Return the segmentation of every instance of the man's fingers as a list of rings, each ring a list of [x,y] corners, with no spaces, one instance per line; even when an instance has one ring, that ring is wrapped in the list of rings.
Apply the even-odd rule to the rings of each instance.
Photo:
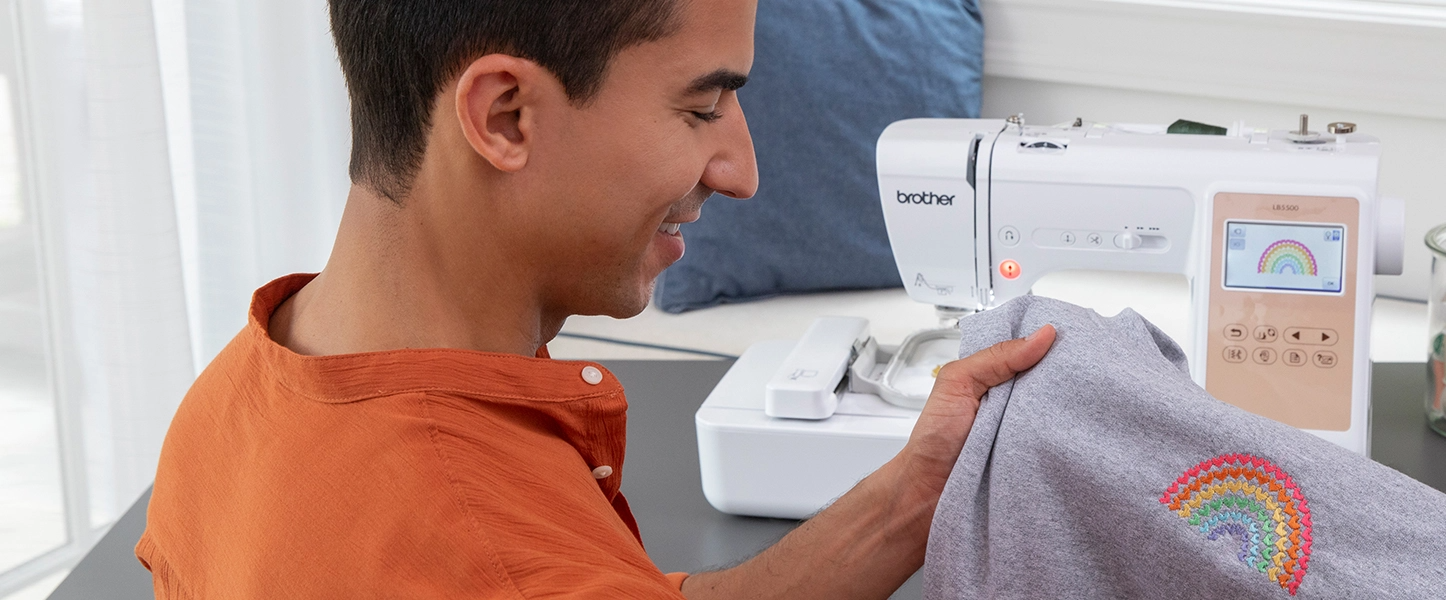
[[[940,370],[934,388],[905,449],[918,473],[916,479],[927,489],[937,493],[943,489],[966,441],[983,398],[989,390],[1039,362],[1052,346],[1057,334],[1053,326],[1045,326],[1028,337],[1002,342],[966,358],[949,363]]]
[[[1002,383],[1037,364],[1051,348],[1056,336],[1056,331],[1052,325],[1046,325],[1028,337],[1005,341],[965,358],[947,364],[940,370],[938,381],[952,386],[951,392],[973,398],[982,398],[989,389]]]

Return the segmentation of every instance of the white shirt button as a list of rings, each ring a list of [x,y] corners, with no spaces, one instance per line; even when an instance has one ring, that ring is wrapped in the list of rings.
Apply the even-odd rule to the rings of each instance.
[[[603,379],[603,374],[598,368],[589,365],[583,368],[581,374],[582,377],[585,382],[591,385],[597,385],[601,383]]]
[[[595,468],[592,472],[593,478],[600,480],[609,477],[613,474],[613,468],[606,465]]]

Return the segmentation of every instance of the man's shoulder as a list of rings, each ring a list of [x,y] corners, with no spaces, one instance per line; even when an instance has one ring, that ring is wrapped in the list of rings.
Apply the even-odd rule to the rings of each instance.
[[[430,427],[423,413],[424,393],[380,394],[358,402],[320,396],[307,389],[307,374],[290,368],[256,339],[245,339],[256,332],[244,330],[202,372],[184,398],[167,433],[157,474],[157,498],[210,499],[214,504],[196,504],[196,510],[245,511],[275,503],[283,505],[299,494],[312,500],[308,506],[374,500],[378,507],[408,498],[390,497],[426,486],[420,479],[440,480]]]
[[[189,392],[168,433],[149,510],[144,559],[165,564],[166,576],[214,591],[250,590],[249,597],[288,597],[318,581],[334,587],[311,590],[322,597],[337,589],[390,589],[398,582],[429,580],[427,589],[414,589],[399,596],[434,595],[445,588],[459,597],[510,588],[507,578],[483,548],[467,512],[456,499],[434,446],[432,428],[423,413],[424,393],[390,394],[356,402],[324,402],[297,392],[248,357],[222,355]]]

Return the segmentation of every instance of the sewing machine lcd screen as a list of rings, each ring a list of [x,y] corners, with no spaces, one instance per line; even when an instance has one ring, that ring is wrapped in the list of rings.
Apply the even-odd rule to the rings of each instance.
[[[1287,291],[1339,293],[1342,289],[1345,230],[1344,225],[1327,225],[1226,221],[1226,250],[1224,287]]]

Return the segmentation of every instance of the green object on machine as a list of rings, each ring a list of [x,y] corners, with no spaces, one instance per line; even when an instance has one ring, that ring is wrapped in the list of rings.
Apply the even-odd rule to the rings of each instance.
[[[1219,136],[1223,136],[1227,135],[1227,128],[1181,119],[1174,122],[1167,129],[1168,134],[1214,135]]]

